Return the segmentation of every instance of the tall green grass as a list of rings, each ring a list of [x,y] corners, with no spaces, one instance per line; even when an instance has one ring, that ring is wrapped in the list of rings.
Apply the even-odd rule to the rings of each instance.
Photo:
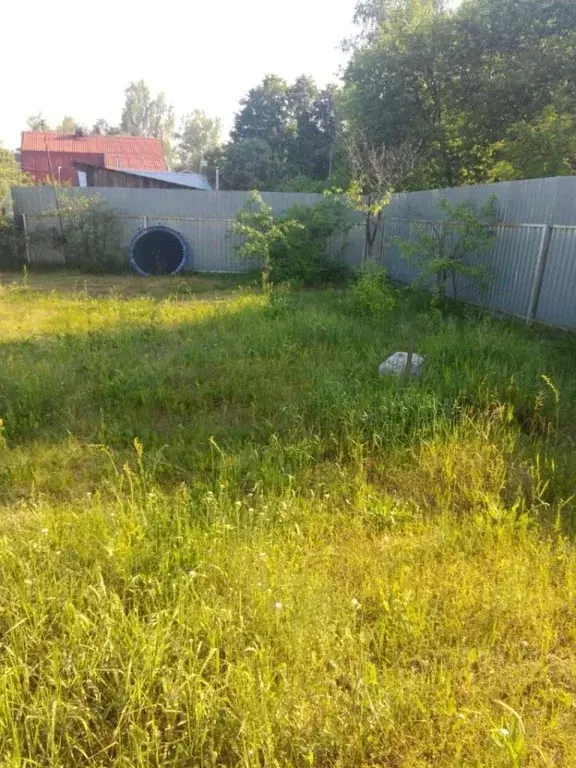
[[[128,288],[130,278],[81,285],[32,276],[25,287],[16,281],[0,290],[0,703],[0,766],[411,766],[576,766],[576,553],[574,545],[575,409],[574,339],[468,314],[444,316],[399,293],[395,310],[375,321],[351,311],[347,291],[262,295],[245,288],[233,292],[208,280],[155,281],[153,298]],[[409,383],[378,379],[377,366],[387,355],[412,343],[428,359],[424,376]]]

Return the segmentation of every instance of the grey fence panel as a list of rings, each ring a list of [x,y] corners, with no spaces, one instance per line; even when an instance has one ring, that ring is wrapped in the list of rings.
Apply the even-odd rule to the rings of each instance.
[[[230,191],[214,192],[190,190],[136,189],[130,188],[68,188],[63,193],[73,197],[89,197],[103,199],[120,215],[136,216],[151,215],[175,218],[187,218],[234,219],[247,202],[251,193],[243,191]],[[12,192],[15,214],[25,213],[31,215],[53,210],[55,206],[54,194],[50,186],[13,188]],[[321,194],[263,192],[262,197],[273,209],[275,213],[281,213],[294,205],[315,205],[323,199]]]
[[[386,211],[386,217],[431,220],[442,220],[445,216],[439,208],[439,203],[444,197],[454,204],[472,203],[479,207],[495,195],[499,219],[505,223],[523,223],[576,225],[576,176],[497,183],[446,189],[394,194]],[[151,215],[184,218],[232,219],[249,199],[250,193],[243,191],[212,191],[112,188],[94,188],[82,189],[73,188],[64,190],[66,195],[104,198],[120,215]],[[32,215],[54,209],[54,194],[50,186],[14,188],[12,192],[15,213]],[[322,200],[322,194],[263,192],[262,196],[276,213],[282,213],[294,204],[313,205]]]
[[[535,319],[541,322],[561,327],[576,329],[576,228],[554,227],[552,231],[546,264]]]
[[[472,204],[479,207],[487,203],[492,196],[496,196],[496,206],[499,219],[505,223],[549,223],[565,225],[576,225],[576,176],[526,180],[443,189],[394,194],[385,214],[391,218],[401,218],[435,220],[440,220],[446,217],[439,207],[440,200],[446,199],[453,204]]]
[[[488,251],[478,254],[471,254],[467,259],[469,266],[484,268],[488,284],[484,291],[481,286],[483,280],[461,276],[458,282],[458,298],[468,302],[502,313],[524,318],[528,312],[541,239],[542,228],[537,226],[526,226],[510,227],[499,225],[491,228],[495,236],[494,242]]]
[[[136,234],[145,228],[145,217],[122,216],[118,218],[122,241],[122,245],[126,248],[128,248]]]
[[[29,236],[29,248],[30,262],[40,264],[64,264],[65,260],[64,255],[61,250],[51,244],[61,235],[60,222],[57,216],[29,216],[27,219],[27,229]]]
[[[360,269],[364,259],[364,225],[356,225],[345,235],[334,239],[330,245],[329,250],[332,258],[340,260],[353,269]]]
[[[395,281],[407,284],[414,284],[419,276],[421,271],[413,258],[409,258],[403,254],[399,241],[415,243],[420,233],[424,231],[432,232],[432,226],[430,222],[416,221],[411,221],[404,219],[386,218],[383,223],[380,250],[380,256],[379,260],[386,270],[390,278]]]
[[[239,243],[239,239],[232,231],[233,220],[215,219],[200,219],[157,217],[148,217],[147,222],[148,226],[159,225],[171,227],[180,233],[189,243],[192,255],[187,269],[198,272],[243,273],[258,266],[251,262],[245,261],[237,256],[236,249]]]

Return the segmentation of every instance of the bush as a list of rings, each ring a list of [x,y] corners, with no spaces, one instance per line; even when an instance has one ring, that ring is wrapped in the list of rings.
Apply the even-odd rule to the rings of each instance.
[[[25,249],[24,234],[16,228],[13,223],[0,225],[0,270],[10,270],[19,269],[25,262]]]
[[[373,261],[366,261],[358,278],[351,290],[351,303],[354,310],[360,314],[365,314],[375,318],[381,318],[394,308],[396,301],[393,291],[388,281],[384,268]]]
[[[452,288],[452,297],[457,300],[459,279],[463,277],[475,285],[480,292],[485,291],[494,278],[487,267],[477,261],[478,257],[489,249],[495,238],[489,226],[496,219],[496,197],[492,196],[487,203],[478,210],[472,205],[463,204],[453,205],[446,199],[440,201],[439,206],[446,218],[442,221],[416,222],[416,239],[412,242],[396,239],[396,243],[400,248],[403,256],[413,262],[421,271],[416,281],[424,285],[432,278],[435,296],[442,300],[446,297],[449,283]]]
[[[244,238],[237,250],[241,257],[252,260],[261,260],[263,267],[263,282],[281,283],[286,281],[307,286],[318,285],[342,279],[350,270],[335,259],[345,246],[345,236],[353,224],[344,202],[329,194],[316,206],[297,205],[292,207],[282,216],[275,216],[270,206],[265,203],[259,193],[253,192],[246,206],[239,214],[233,231]]]
[[[122,234],[119,217],[100,197],[74,197],[59,193],[59,211],[50,211],[51,216],[60,216],[62,227],[51,231],[52,245],[62,252],[66,266],[90,273],[125,272],[127,262],[125,251],[122,245]]]

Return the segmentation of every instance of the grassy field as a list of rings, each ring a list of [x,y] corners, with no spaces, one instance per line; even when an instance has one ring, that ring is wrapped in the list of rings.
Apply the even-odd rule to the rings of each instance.
[[[265,295],[223,279],[106,279],[35,275],[0,279],[0,768],[33,767],[374,768],[576,766],[576,391],[575,338],[464,313],[445,317],[402,293],[393,312],[378,322],[354,314],[346,290]],[[377,377],[379,362],[411,341],[428,360],[425,375],[407,385]]]

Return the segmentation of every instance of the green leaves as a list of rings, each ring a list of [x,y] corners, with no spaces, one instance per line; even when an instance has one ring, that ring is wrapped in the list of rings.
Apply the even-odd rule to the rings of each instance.
[[[245,207],[238,215],[233,231],[243,239],[236,251],[241,258],[262,263],[264,286],[270,282],[295,281],[307,284],[322,282],[331,271],[330,246],[337,237],[342,238],[352,226],[351,218],[343,201],[337,197],[328,195],[316,206],[293,206],[281,217],[275,216],[271,207],[266,204],[259,193],[254,191]]]
[[[427,284],[432,277],[439,298],[443,299],[446,295],[449,280],[452,286],[453,298],[457,299],[459,277],[463,276],[475,283],[479,290],[485,290],[492,279],[488,268],[476,259],[489,248],[495,238],[487,225],[496,218],[496,197],[492,196],[486,205],[478,210],[468,205],[452,205],[446,198],[440,202],[439,206],[446,216],[446,220],[435,222],[412,222],[415,232],[414,238],[407,241],[396,239],[395,243],[399,246],[404,256],[420,268],[417,282]]]
[[[576,62],[573,53],[576,42],[576,6],[563,0],[509,0],[470,0],[453,10],[431,0],[369,0],[357,4],[357,17],[366,30],[356,41],[346,73],[346,104],[351,127],[360,127],[372,143],[395,146],[408,141],[419,141],[424,149],[417,170],[411,180],[414,188],[442,187],[488,180],[531,177],[572,172],[574,155],[569,117],[576,108]]]

